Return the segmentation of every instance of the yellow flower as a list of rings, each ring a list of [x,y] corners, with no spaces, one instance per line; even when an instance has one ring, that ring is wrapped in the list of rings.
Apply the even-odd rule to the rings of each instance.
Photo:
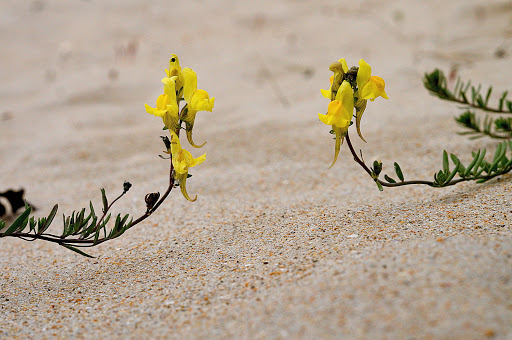
[[[194,143],[192,137],[192,131],[194,124],[196,113],[199,111],[212,111],[214,104],[215,97],[210,98],[208,93],[205,90],[197,89],[197,75],[191,68],[184,68],[182,71],[184,82],[184,87],[183,92],[184,98],[187,103],[186,107],[182,111],[183,113],[181,119],[185,122],[187,138],[190,144],[194,147],[199,148],[203,146],[206,142],[199,146]]]
[[[184,197],[188,200],[194,202],[197,198],[197,196],[192,199],[189,196],[186,189],[186,181],[188,176],[188,172],[189,168],[193,167],[200,164],[206,160],[206,154],[194,159],[190,152],[186,150],[181,148],[181,146],[178,135],[173,131],[171,129],[171,149],[172,163],[174,168],[175,174],[175,179],[179,181],[179,185],[182,193]]]
[[[334,74],[330,79],[331,86],[329,90],[325,90],[321,89],[321,92],[324,97],[328,99],[334,100],[335,97],[340,85],[343,80],[344,74],[349,70],[345,59],[341,58],[336,62],[332,63],[329,68]]]
[[[376,76],[371,76],[371,66],[362,59],[359,62],[359,68],[356,79],[357,84],[358,88],[358,98],[365,100],[369,99],[373,101],[380,96],[386,99],[389,99],[384,89],[385,88],[385,84],[384,80],[380,77]]]
[[[362,136],[360,129],[360,122],[366,106],[368,98],[373,101],[380,96],[386,99],[389,99],[385,91],[385,83],[383,79],[377,76],[371,76],[371,66],[362,59],[359,62],[359,67],[356,79],[358,89],[355,95],[358,99],[355,104],[356,110],[356,127],[358,134],[362,140],[366,142]]]
[[[152,108],[147,104],[145,104],[146,112],[162,118],[165,126],[171,131],[175,131],[177,128],[179,117],[178,111],[179,111],[178,105],[176,99],[175,82],[177,79],[176,75],[170,78],[165,78],[161,80],[164,84],[164,94],[159,96],[156,102],[156,108]]]
[[[348,130],[352,118],[352,114],[354,107],[354,94],[351,86],[349,82],[343,81],[338,91],[334,100],[329,103],[327,114],[318,114],[319,118],[324,124],[331,125],[336,135],[335,154],[331,168],[335,163],[338,156],[341,144]]]
[[[334,76],[335,75],[332,75],[329,80],[330,80],[330,86],[329,90],[320,89],[322,96],[323,96],[328,99],[331,99],[331,90],[333,82]]]
[[[175,86],[177,97],[177,101],[178,105],[182,97],[183,93],[183,79],[182,70],[180,66],[179,60],[176,54],[172,54],[169,63],[169,69],[165,69],[168,78],[170,78],[174,76],[176,77]]]

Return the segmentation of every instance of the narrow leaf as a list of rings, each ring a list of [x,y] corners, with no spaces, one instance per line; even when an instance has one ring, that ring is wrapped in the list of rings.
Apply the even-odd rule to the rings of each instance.
[[[34,216],[30,217],[29,222],[29,232],[31,232],[36,229],[37,223],[34,217],[32,217]]]
[[[447,150],[443,150],[443,171],[448,174],[449,172],[449,164],[448,155],[446,151]]]
[[[384,176],[384,177],[386,181],[388,181],[390,183],[396,183],[396,181],[392,178],[387,175]]]
[[[484,106],[487,106],[492,90],[492,86],[490,86],[488,90],[484,104]]]
[[[456,155],[452,153],[450,156],[454,164],[459,164],[458,167],[458,171],[461,177],[464,175],[465,169],[464,167]]]
[[[466,169],[464,173],[464,177],[468,176],[471,172],[472,169],[476,164],[479,158],[480,154],[480,150],[478,150],[477,153],[474,153],[473,151],[473,159]]]
[[[508,91],[505,91],[502,95],[499,101],[498,111],[502,111],[504,102],[506,97],[508,93]]]
[[[485,155],[486,153],[486,149],[483,149],[476,163],[474,168],[474,172],[473,172],[475,176],[477,176],[478,170],[484,160]]]
[[[396,162],[394,162],[394,168],[397,175],[400,180],[401,181],[403,182],[404,181],[404,177],[401,169],[398,163]]]
[[[52,222],[54,218],[56,215],[58,208],[58,204],[55,204],[53,208],[47,218],[44,224],[39,229],[37,234],[39,235],[46,231]]]
[[[494,171],[497,166],[506,155],[507,148],[506,146],[506,142],[503,142],[498,145],[499,150],[499,155],[498,153],[498,149],[496,151],[493,161],[490,168],[490,172]],[[500,147],[501,145],[501,148],[499,148]]]
[[[455,163],[455,167],[454,169],[445,180],[444,183],[444,184],[448,184],[454,177],[458,171],[460,165],[460,161],[459,161]]]
[[[462,99],[464,102],[465,103],[469,103],[469,102],[466,96],[465,92],[461,92]]]
[[[84,252],[72,246],[65,244],[61,244],[62,246],[79,254],[83,256],[91,258],[95,258],[95,257]]]
[[[32,208],[29,206],[12,224],[7,230],[7,231],[3,233],[6,236],[10,235],[19,229],[23,230],[23,229],[26,225],[28,222],[28,217],[30,214]]]
[[[101,190],[103,205],[103,211],[105,214],[108,208],[108,201],[106,196],[105,189],[103,188],[99,189]]]

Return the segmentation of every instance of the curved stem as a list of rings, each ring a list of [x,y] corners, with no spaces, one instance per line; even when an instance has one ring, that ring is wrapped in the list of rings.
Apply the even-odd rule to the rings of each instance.
[[[390,187],[394,187],[406,185],[417,184],[421,184],[425,185],[434,186],[434,182],[421,180],[405,181],[400,182],[396,183],[390,183],[382,181],[377,178],[378,179],[374,179],[375,181],[380,183],[383,186]],[[369,176],[373,178],[372,173],[372,172],[367,166],[364,162],[365,161],[361,160],[355,151],[350,140],[348,133],[347,133],[346,137],[347,143],[355,161],[367,172]]]
[[[117,201],[128,191],[124,190],[122,194],[120,194],[117,198],[112,201],[104,211],[103,214],[100,219],[96,224],[95,229],[94,227],[93,233],[97,231],[97,230],[101,224],[101,223],[107,214],[107,213],[114,204]]]
[[[132,222],[131,227],[141,222],[151,215],[152,213],[158,209],[158,208],[168,196],[174,186],[173,167],[172,158],[172,154],[170,157],[170,168],[169,181],[169,185],[165,193],[164,194],[158,201],[150,211],[148,211],[134,221]]]
[[[502,171],[490,174],[484,176],[480,175],[475,177],[467,177],[455,179],[441,185],[435,183],[431,181],[419,180],[404,181],[395,183],[389,183],[373,177],[373,172],[364,162],[358,155],[355,151],[350,140],[348,132],[346,136],[347,143],[355,161],[367,172],[369,176],[381,185],[387,187],[395,187],[414,184],[427,185],[438,188],[443,187],[451,186],[461,182],[468,181],[484,180],[486,181],[498,176],[508,173],[512,170],[512,166],[508,167]]]

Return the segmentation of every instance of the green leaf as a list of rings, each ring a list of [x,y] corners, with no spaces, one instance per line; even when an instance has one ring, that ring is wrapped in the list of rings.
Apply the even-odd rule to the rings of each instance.
[[[504,102],[506,97],[508,93],[508,91],[505,91],[502,95],[499,101],[498,111],[502,111]]]
[[[97,216],[93,216],[92,222],[91,222],[89,227],[82,233],[82,238],[84,238],[84,239],[90,236],[94,230],[95,226],[96,228]]]
[[[466,169],[465,170],[463,177],[464,177],[468,176],[471,172],[472,169],[476,164],[479,158],[480,154],[480,150],[478,150],[477,153],[473,153],[473,159]]]
[[[445,180],[444,183],[444,184],[448,184],[454,177],[458,171],[460,165],[460,161],[459,161],[455,163],[455,167],[454,169]]]
[[[381,191],[382,193],[383,189],[383,188],[380,182],[376,181],[374,182],[377,184],[379,191]]]
[[[96,216],[95,212],[94,207],[91,201],[90,202],[90,208],[91,214],[92,216]]]
[[[93,244],[95,245],[97,242],[98,241],[100,232],[102,228],[101,226],[97,226],[95,233],[94,238]]]
[[[461,82],[460,77],[457,77],[457,79],[456,84],[454,89],[454,93],[458,93],[459,87],[461,84]]]
[[[10,235],[17,231],[19,228],[19,230],[23,230],[27,224],[28,222],[28,217],[30,214],[32,207],[28,206],[26,209],[12,224],[3,234],[6,236]]]
[[[84,252],[72,246],[65,244],[61,244],[62,246],[79,254],[83,256],[85,256],[91,258],[95,258],[95,257]]]
[[[462,91],[464,93],[466,93],[470,87],[471,85],[471,81],[468,81],[465,87]]]
[[[503,144],[501,143],[499,143],[496,148],[495,153],[493,157],[493,161],[492,161],[493,163],[498,159],[500,154],[501,154],[501,151],[503,147]]]
[[[461,97],[462,95],[462,101],[463,99],[464,103],[469,103],[469,102],[466,96],[465,92],[460,92]]]
[[[507,147],[505,142],[498,144],[495,154],[493,158],[493,161],[490,167],[489,172],[489,173],[495,170],[496,167],[497,169],[497,166],[506,155]]]
[[[479,107],[481,108],[485,107],[484,103],[481,97],[482,96],[477,96],[476,99],[476,101]]]
[[[129,216],[127,213],[121,221],[121,225],[124,225],[126,222]]]
[[[461,177],[464,175],[465,169],[464,167],[456,155],[452,153],[450,156],[454,164],[459,164],[458,166],[458,170]]]
[[[475,100],[479,103],[482,102],[483,105],[483,102],[480,95],[481,85],[480,83],[478,86],[478,88],[474,89],[476,88],[472,87],[472,96],[473,102],[474,104]]]
[[[39,228],[37,234],[40,235],[45,231],[47,230],[56,215],[58,208],[58,204],[55,204],[50,213],[46,219],[45,223]]]
[[[396,183],[396,181],[392,178],[387,175],[384,176],[384,177],[386,181],[388,181],[390,183]]]
[[[398,163],[396,162],[394,162],[394,168],[397,175],[400,180],[401,181],[403,182],[404,181],[404,177],[401,169]]]
[[[37,223],[34,217],[32,217],[34,216],[30,217],[29,222],[29,232],[31,232],[36,229]]]
[[[449,172],[449,164],[448,155],[446,151],[447,150],[443,150],[443,169],[444,173],[448,174]]]
[[[99,189],[101,190],[103,206],[103,213],[107,213],[106,212],[108,208],[108,201],[106,196],[105,189],[103,188]]]
[[[492,86],[490,86],[488,90],[484,104],[484,106],[487,106],[492,90]]]
[[[446,173],[441,170],[436,174],[434,174],[434,178],[436,183],[438,183],[439,186],[442,186],[444,183],[446,179]]]
[[[486,153],[486,149],[484,148],[480,154],[480,155],[475,165],[473,174],[474,174],[475,178],[477,176],[482,172],[478,173],[478,170],[481,166],[484,160],[484,158]]]

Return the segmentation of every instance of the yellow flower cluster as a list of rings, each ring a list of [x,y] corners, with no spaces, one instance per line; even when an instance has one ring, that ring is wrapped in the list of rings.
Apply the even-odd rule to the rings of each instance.
[[[192,146],[196,148],[202,147],[206,142],[199,146],[194,143],[192,137],[192,132],[197,111],[212,111],[215,98],[211,98],[205,90],[197,89],[197,75],[192,69],[188,68],[181,69],[177,55],[172,54],[169,64],[169,69],[165,70],[167,76],[162,79],[164,86],[164,93],[160,95],[157,99],[155,108],[145,104],[146,112],[162,118],[165,127],[170,131],[171,137],[171,147],[167,152],[171,154],[173,167],[175,172],[174,178],[179,182],[180,188],[183,195],[188,201],[194,201],[198,198],[191,199],[188,194],[186,188],[186,181],[189,168],[193,167],[204,162],[206,154],[194,159],[189,151],[182,149],[179,138],[179,133],[181,129],[181,125],[184,121],[187,139]],[[180,102],[184,99],[187,104],[179,111]]]
[[[360,129],[360,122],[368,100],[374,101],[378,96],[389,99],[384,89],[386,84],[383,79],[377,76],[371,76],[371,67],[362,58],[359,62],[359,68],[353,66],[350,71],[344,58],[331,64],[329,69],[335,74],[330,78],[331,86],[329,90],[321,90],[322,95],[331,100],[328,106],[327,114],[318,114],[320,121],[327,125],[331,125],[336,137],[334,160],[331,167],[335,164],[339,153],[340,147],[351,123],[354,109],[356,110],[356,126],[358,134],[364,142]]]

